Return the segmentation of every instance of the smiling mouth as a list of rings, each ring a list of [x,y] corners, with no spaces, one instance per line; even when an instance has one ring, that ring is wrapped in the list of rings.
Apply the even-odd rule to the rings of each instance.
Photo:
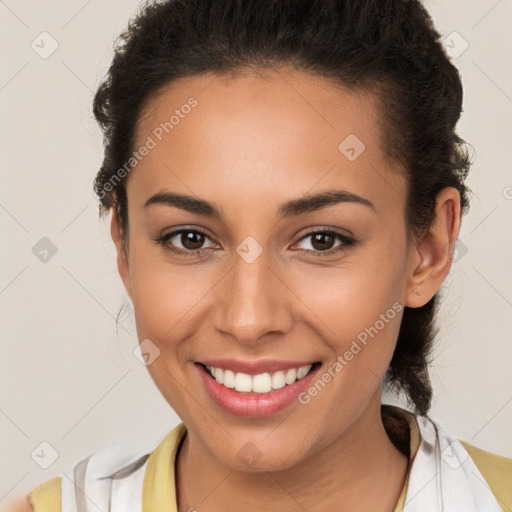
[[[197,362],[210,378],[214,380],[219,384],[227,388],[244,394],[253,395],[269,393],[275,390],[289,386],[302,379],[321,366],[322,362],[316,362],[305,366],[272,372],[266,372],[256,375],[252,375],[241,372],[234,372],[230,370],[210,366]]]

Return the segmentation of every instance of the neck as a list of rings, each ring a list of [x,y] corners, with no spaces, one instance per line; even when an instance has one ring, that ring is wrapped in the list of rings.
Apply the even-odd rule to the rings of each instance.
[[[204,452],[204,446],[187,433],[176,462],[178,512],[185,512],[196,509],[202,512],[218,512],[276,510],[291,512],[300,509],[311,511],[321,510],[358,511],[393,512],[406,478],[408,463],[408,458],[394,446],[385,430],[381,416],[379,395],[350,427],[325,448],[290,468],[274,472],[241,472],[232,470]]]

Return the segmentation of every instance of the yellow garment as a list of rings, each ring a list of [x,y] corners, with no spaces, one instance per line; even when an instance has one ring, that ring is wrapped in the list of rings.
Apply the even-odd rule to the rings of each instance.
[[[177,451],[187,432],[184,423],[179,423],[168,435],[152,453],[149,458],[143,485],[142,504],[142,512],[165,512],[177,512],[177,502],[175,485],[170,486],[169,482],[175,482],[175,464]]]
[[[56,477],[38,486],[29,493],[29,500],[35,512],[61,512],[61,485],[62,477]]]
[[[471,445],[465,441],[461,441],[489,485],[501,508],[506,512],[512,512],[512,459],[493,454]]]
[[[178,450],[187,432],[185,425],[181,422],[167,435],[149,457],[143,485],[142,512],[177,512],[176,493],[175,485],[169,486],[168,482],[175,482],[175,463]],[[504,512],[512,512],[512,459],[502,457],[475,447],[466,442],[461,441],[491,488]],[[35,512],[61,512],[61,477],[57,477],[36,487],[29,495],[32,504]],[[410,430],[410,452],[409,469],[420,445],[420,436],[418,426],[413,414],[405,414]],[[409,476],[409,470],[405,482],[394,512],[403,512]]]

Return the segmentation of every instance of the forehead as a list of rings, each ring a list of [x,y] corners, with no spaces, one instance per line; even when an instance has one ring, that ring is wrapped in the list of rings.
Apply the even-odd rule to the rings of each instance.
[[[381,148],[380,118],[376,98],[362,90],[351,91],[323,78],[299,71],[282,69],[278,71],[251,72],[235,75],[203,74],[176,81],[163,88],[153,96],[141,113],[136,130],[135,150],[149,144],[153,147],[136,166],[128,182],[141,198],[166,187],[187,187],[195,193],[211,197],[212,193],[229,195],[229,190],[243,191],[245,198],[265,193],[266,197],[303,194],[317,185],[328,187],[343,185],[353,193],[375,194],[392,180],[396,190],[398,173],[392,172]]]

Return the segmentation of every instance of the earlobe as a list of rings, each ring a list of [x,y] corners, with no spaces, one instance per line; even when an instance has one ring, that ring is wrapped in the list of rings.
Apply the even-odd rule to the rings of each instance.
[[[435,295],[447,276],[451,266],[455,243],[460,229],[460,193],[453,187],[447,187],[439,192],[436,199],[435,216],[429,229],[415,244],[411,249],[409,278],[405,306],[414,308],[423,306]]]
[[[127,293],[131,299],[131,290],[130,273],[128,256],[126,253],[123,241],[123,235],[117,210],[115,206],[112,208],[111,231],[111,236],[116,248],[117,256],[117,267]]]

